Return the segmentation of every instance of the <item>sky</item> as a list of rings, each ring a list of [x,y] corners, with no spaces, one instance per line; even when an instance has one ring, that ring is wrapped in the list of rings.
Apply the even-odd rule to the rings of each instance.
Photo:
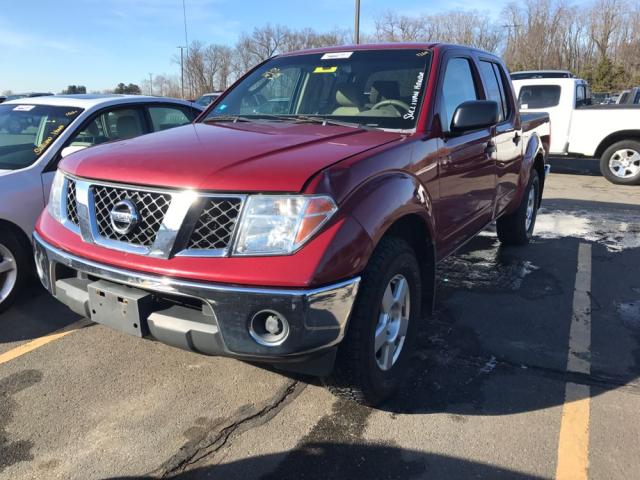
[[[179,74],[179,66],[173,60],[179,53],[177,46],[185,44],[182,0],[1,0],[0,5],[0,91],[11,90],[15,93],[33,91],[50,91],[56,93],[72,84],[85,85],[89,91],[113,88],[120,82],[139,84],[151,74]],[[354,0],[261,0],[186,0],[188,41],[200,40],[206,43],[234,44],[240,34],[267,23],[287,25],[292,28],[312,27],[318,31],[353,28]],[[416,14],[456,9],[474,9],[496,16],[508,0],[482,0],[471,2],[460,0],[441,2],[429,0],[361,0],[361,31],[372,31],[375,17],[390,9],[400,14]]]

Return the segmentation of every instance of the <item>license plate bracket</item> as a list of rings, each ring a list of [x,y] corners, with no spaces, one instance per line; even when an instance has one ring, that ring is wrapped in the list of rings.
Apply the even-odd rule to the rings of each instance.
[[[92,321],[137,337],[142,337],[148,335],[147,317],[153,312],[153,295],[146,291],[102,280],[88,284],[89,306]]]

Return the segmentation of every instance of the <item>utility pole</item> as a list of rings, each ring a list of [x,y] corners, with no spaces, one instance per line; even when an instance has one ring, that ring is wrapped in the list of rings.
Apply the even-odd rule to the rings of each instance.
[[[183,12],[184,29],[185,41],[185,47],[187,54],[187,58],[189,58],[189,44],[187,30],[186,4],[185,1],[186,0],[182,0]],[[189,87],[189,95],[190,97],[192,93],[191,90],[191,84]],[[184,97],[184,91],[183,93],[183,99]]]
[[[182,96],[183,100],[185,98],[184,85],[184,54],[184,49],[188,47],[184,46],[179,46],[176,48],[180,49],[180,55],[181,75],[181,88]]]
[[[355,3],[355,27],[354,32],[355,30],[354,38],[355,44],[359,44],[360,42],[360,31],[359,33],[360,27],[360,0],[356,0]]]
[[[149,73],[149,82],[150,80],[149,87],[149,95],[153,95],[153,90],[152,77],[152,73]]]

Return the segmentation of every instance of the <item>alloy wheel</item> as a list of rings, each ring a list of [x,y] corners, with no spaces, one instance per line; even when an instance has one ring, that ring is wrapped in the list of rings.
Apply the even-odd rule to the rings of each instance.
[[[527,201],[527,206],[525,222],[525,228],[527,232],[530,230],[534,218],[536,203],[536,199],[537,193],[536,188],[533,187],[530,189]]]
[[[385,289],[380,306],[378,322],[375,330],[374,353],[377,364],[381,370],[386,371],[390,370],[399,358],[406,338],[410,315],[410,292],[408,280],[402,274],[396,274],[389,282]]]
[[[628,149],[623,149],[615,152],[611,157],[609,161],[609,169],[614,175],[620,178],[630,178],[640,174],[640,153],[634,150]]]
[[[0,303],[4,302],[9,296],[13,290],[16,284],[18,275],[16,259],[8,248],[4,245],[0,243]]]

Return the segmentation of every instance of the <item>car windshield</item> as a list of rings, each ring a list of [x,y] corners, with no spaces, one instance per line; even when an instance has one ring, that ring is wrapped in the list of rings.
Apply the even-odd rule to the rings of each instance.
[[[207,106],[215,100],[219,95],[220,94],[205,94],[198,98],[195,102],[197,104],[203,106]]]
[[[0,109],[0,170],[13,170],[26,167],[34,163],[61,134],[70,123],[81,113],[82,109],[71,107],[50,106],[22,104],[1,104]]]
[[[282,121],[313,121],[398,130],[407,130],[415,128],[423,95],[431,54],[429,50],[407,49],[387,49],[322,53],[277,57],[267,62],[252,72],[225,96],[202,122],[262,119]]]

